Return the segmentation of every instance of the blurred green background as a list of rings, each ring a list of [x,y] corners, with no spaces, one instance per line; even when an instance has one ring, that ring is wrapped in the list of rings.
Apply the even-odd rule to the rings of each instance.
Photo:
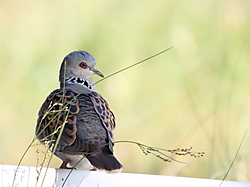
[[[115,154],[124,166],[123,172],[140,173],[222,179],[231,164],[246,130],[249,130],[250,120],[250,52],[250,0],[205,0],[201,1],[191,0],[160,0],[156,1],[148,0],[141,1],[135,0],[120,1],[114,0],[99,1],[95,0],[89,1],[74,0],[70,1],[59,1],[1,0],[0,5],[0,42],[1,46],[0,55],[0,94],[1,98],[0,103],[1,126],[0,137],[0,164],[17,164],[25,150],[33,138],[37,115],[40,106],[50,92],[58,86],[58,70],[63,57],[71,51],[80,49],[86,50],[95,56],[98,63],[96,67],[106,75],[110,74],[169,47],[174,46],[174,48],[160,56],[97,84],[97,91],[103,95],[109,103],[117,118],[116,140],[131,140],[149,145],[168,149],[193,147],[193,151],[206,151],[205,157],[196,159],[191,157],[173,157],[187,164],[166,163],[151,155],[145,156],[137,146],[132,144],[115,144]],[[233,166],[226,180],[250,181],[250,132],[248,131]],[[37,166],[37,158],[36,151],[39,146],[33,146],[25,157],[21,165]],[[54,157],[50,167],[58,167],[62,161]]]

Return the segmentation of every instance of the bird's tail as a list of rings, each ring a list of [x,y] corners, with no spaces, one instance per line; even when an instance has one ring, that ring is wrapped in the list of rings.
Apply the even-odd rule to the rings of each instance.
[[[122,168],[122,166],[118,160],[111,154],[103,153],[104,152],[100,152],[93,155],[88,155],[86,156],[87,158],[94,167],[99,170],[105,170],[109,172],[120,172]]]

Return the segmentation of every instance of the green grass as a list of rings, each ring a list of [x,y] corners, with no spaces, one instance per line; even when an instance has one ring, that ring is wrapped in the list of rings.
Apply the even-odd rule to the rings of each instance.
[[[137,147],[126,144],[116,144],[115,153],[124,166],[124,172],[146,173],[222,179],[233,160],[245,132],[249,127],[250,102],[249,98],[250,92],[249,55],[250,45],[250,3],[246,0],[192,1],[116,1],[112,0],[83,2],[79,0],[67,1],[47,1],[35,2],[34,1],[1,1],[0,22],[1,27],[0,34],[1,49],[0,54],[0,93],[1,99],[0,103],[1,123],[0,140],[1,144],[0,161],[4,164],[17,164],[27,146],[33,138],[38,110],[44,100],[51,91],[58,87],[58,76],[59,66],[64,56],[73,50],[84,49],[94,55],[98,62],[97,68],[107,75],[148,57],[169,47],[174,46],[170,51],[158,57],[99,83],[97,89],[108,101],[117,118],[117,129],[115,133],[115,140],[128,140],[140,142],[144,144],[168,149],[193,147],[193,151],[206,151],[205,157],[197,159],[185,157],[180,160],[188,164],[173,163],[165,163],[153,156],[144,156]],[[238,155],[226,179],[229,180],[250,181],[249,174],[250,157],[248,144],[250,136],[248,131]],[[32,147],[21,164],[36,166],[36,147]],[[51,167],[57,167],[61,164],[57,158],[53,158]]]

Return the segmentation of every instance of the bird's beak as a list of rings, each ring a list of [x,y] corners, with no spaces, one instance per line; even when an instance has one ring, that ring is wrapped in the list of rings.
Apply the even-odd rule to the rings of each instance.
[[[94,72],[93,73],[101,77],[105,77],[104,76],[100,71],[95,68],[93,68],[90,70]]]

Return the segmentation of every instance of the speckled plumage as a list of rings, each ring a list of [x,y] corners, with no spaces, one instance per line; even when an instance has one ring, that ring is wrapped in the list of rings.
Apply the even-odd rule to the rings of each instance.
[[[55,90],[47,97],[40,110],[38,115],[38,119],[36,129],[36,137],[43,143],[48,143],[52,149],[61,134],[60,140],[54,154],[63,160],[62,168],[67,168],[67,162],[73,167],[83,157],[83,161],[76,165],[76,167],[88,167],[92,165],[96,170],[117,171],[121,170],[122,166],[119,162],[113,155],[113,143],[114,139],[113,135],[113,131],[115,127],[115,118],[106,101],[101,95],[94,91],[94,87],[92,88],[93,81],[88,76],[93,73],[103,77],[101,72],[94,68],[96,64],[94,57],[85,51],[75,51],[65,57],[61,66],[59,78],[60,82],[60,89]],[[84,62],[86,66],[80,65],[79,64]],[[63,129],[62,133],[59,132]]]

